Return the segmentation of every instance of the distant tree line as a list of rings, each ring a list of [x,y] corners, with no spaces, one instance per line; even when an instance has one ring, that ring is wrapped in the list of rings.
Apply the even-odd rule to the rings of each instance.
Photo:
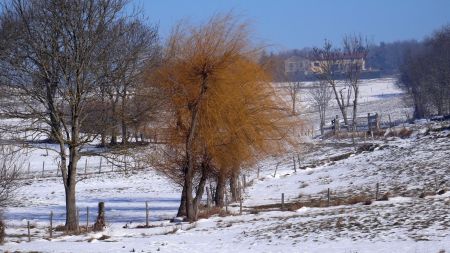
[[[434,115],[446,115],[450,114],[450,25],[447,25],[435,33],[414,50],[409,50],[404,57],[404,64],[400,67],[401,74],[399,83],[412,97],[414,105],[414,114],[415,118],[422,118]]]
[[[377,72],[381,76],[394,75],[399,74],[400,68],[404,60],[405,56],[409,51],[413,51],[421,46],[422,43],[415,40],[408,40],[404,41],[382,42],[378,44],[370,44],[368,48],[368,53],[366,59],[366,68]],[[283,51],[276,53],[272,52],[270,53],[264,52],[261,57],[261,62],[271,62],[274,79],[281,82],[285,81],[286,77],[284,73],[284,61],[292,56],[296,56],[305,58],[313,56],[313,48],[306,48]],[[290,74],[289,78],[295,80],[303,80],[307,77],[303,73]]]

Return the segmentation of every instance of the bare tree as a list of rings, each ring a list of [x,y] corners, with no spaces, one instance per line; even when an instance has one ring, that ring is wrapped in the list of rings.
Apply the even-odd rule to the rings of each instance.
[[[449,69],[450,65],[450,24],[442,28],[433,34],[433,36],[424,41],[421,47],[417,48],[406,55],[403,66],[401,68],[401,74],[400,81],[401,87],[411,94],[414,104],[414,114],[415,118],[419,118],[428,117],[435,114],[444,115],[450,114],[450,73]]]
[[[9,58],[2,62],[7,65],[8,86],[4,90],[9,93],[10,97],[18,100],[19,106],[7,108],[2,108],[4,113],[11,117],[23,119],[21,130],[27,133],[33,132],[51,134],[59,147],[57,151],[60,158],[60,168],[65,190],[66,200],[66,229],[74,232],[77,228],[75,189],[77,181],[77,164],[81,156],[80,151],[86,143],[90,142],[96,137],[96,133],[90,134],[81,132],[91,112],[88,107],[95,99],[95,92],[101,80],[98,76],[100,72],[99,63],[112,48],[112,43],[108,43],[111,33],[121,17],[125,4],[124,0],[78,1],[61,0],[57,1],[24,1],[16,0],[4,7],[3,18],[20,31],[10,39],[15,46],[9,53]]]
[[[326,116],[326,112],[330,102],[333,96],[333,92],[331,87],[325,82],[323,81],[319,81],[321,82],[316,82],[313,87],[313,88],[308,90],[308,96],[313,106],[317,109],[319,113],[320,123],[320,127],[321,135],[325,134],[324,133],[324,129]]]
[[[288,92],[291,99],[292,105],[292,115],[294,115],[297,113],[296,109],[297,103],[297,99],[299,94],[300,88],[300,83],[298,80],[297,82],[293,81],[289,81],[287,84],[286,88]]]
[[[353,97],[352,106],[352,130],[355,131],[356,129],[356,122],[358,102],[360,81],[361,73],[365,68],[364,63],[368,53],[368,45],[367,41],[360,36],[352,35],[346,35],[343,40],[343,52],[342,56],[343,58],[345,80],[348,88],[352,90]]]
[[[133,107],[133,102],[139,94],[142,87],[142,72],[146,69],[152,68],[159,60],[161,51],[158,42],[158,38],[157,27],[144,25],[141,20],[136,19],[131,21],[126,20],[122,20],[114,27],[109,38],[111,46],[111,49],[100,62],[100,76],[102,80],[98,88],[99,98],[99,103],[103,105],[103,110],[101,110],[99,116],[102,122],[101,127],[102,145],[106,144],[105,136],[108,131],[111,133],[111,144],[117,144],[117,139],[119,126],[121,126],[122,138],[122,143],[125,144],[128,139],[128,125],[135,126],[138,118],[142,121],[144,116],[148,116],[146,112],[150,109],[148,101],[140,101],[145,103],[139,108]]]
[[[348,126],[348,122],[347,109],[350,104],[350,101],[353,95],[352,90],[345,86],[345,83],[340,81],[340,66],[342,66],[342,54],[341,50],[333,48],[333,46],[331,42],[326,39],[323,48],[313,48],[313,63],[317,69],[317,75],[320,80],[326,82],[332,88],[336,101],[344,119],[344,123]]]

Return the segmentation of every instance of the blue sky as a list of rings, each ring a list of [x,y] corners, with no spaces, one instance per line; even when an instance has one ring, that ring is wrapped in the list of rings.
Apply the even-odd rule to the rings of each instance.
[[[375,43],[382,41],[389,42],[397,40],[415,39],[420,40],[445,24],[450,24],[450,0],[310,0],[190,0],[135,0],[131,2],[135,7],[142,8],[144,14],[148,17],[150,22],[159,23],[160,32],[163,39],[167,37],[173,25],[182,19],[187,19],[194,23],[205,21],[214,14],[232,11],[237,15],[250,22],[254,32],[254,38],[258,41],[270,44],[275,51],[322,45],[325,38],[339,45],[344,34],[360,34],[367,37],[371,41]]]

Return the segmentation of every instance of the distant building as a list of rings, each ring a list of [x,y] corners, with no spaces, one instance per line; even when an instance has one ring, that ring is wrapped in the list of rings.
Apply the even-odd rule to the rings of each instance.
[[[298,73],[302,73],[306,75],[309,73],[310,69],[310,60],[306,58],[298,56],[292,56],[285,60],[285,73],[287,74]]]
[[[301,73],[305,75],[321,73],[323,68],[328,61],[333,61],[333,70],[337,73],[344,73],[350,65],[357,64],[361,67],[362,72],[366,70],[365,61],[365,56],[362,54],[353,55],[343,54],[337,54],[334,59],[326,59],[322,57],[305,57],[293,56],[285,60],[285,73],[288,74]]]

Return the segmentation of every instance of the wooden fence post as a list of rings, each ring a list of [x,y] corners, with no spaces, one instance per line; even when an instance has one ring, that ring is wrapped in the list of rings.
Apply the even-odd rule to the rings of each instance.
[[[389,128],[391,131],[392,125],[392,123],[390,114],[388,114],[389,122]]]
[[[339,115],[336,115],[335,120],[335,133],[339,133],[340,132],[340,128]]]
[[[146,226],[148,229],[149,225],[149,214],[148,201],[145,202],[146,210]]]
[[[242,204],[243,200],[241,195],[239,198],[240,202],[240,215],[242,215]]]
[[[30,225],[30,221],[27,221],[27,225],[28,235],[28,242],[32,241],[31,240]]]
[[[102,161],[102,157],[100,157],[99,170],[99,175],[101,173]]]
[[[376,191],[375,200],[378,201],[379,197],[379,184],[377,181],[376,186]]]
[[[331,206],[330,205],[330,188],[328,188],[327,191],[327,207]]]
[[[102,231],[105,225],[105,206],[104,202],[99,202],[98,205],[98,213],[96,221],[94,225],[94,231]]]
[[[279,162],[278,162],[275,169],[274,176],[273,175],[274,179],[276,177],[276,173],[279,165],[281,163]]]
[[[86,210],[86,232],[89,232],[89,208],[87,205]]]
[[[257,178],[259,181],[260,175],[260,166],[258,166],[257,169]]]
[[[50,214],[50,229],[49,227],[50,238],[52,238],[53,224],[53,211],[51,211]]]
[[[42,177],[44,177],[45,163],[45,161],[43,161],[42,168]]]
[[[29,161],[28,168],[28,175],[30,175],[30,168],[31,166]]]
[[[87,175],[87,159],[86,157],[85,161],[84,174]]]
[[[377,132],[378,130],[379,132],[380,128],[381,115],[377,113],[375,115],[375,126]]]
[[[284,201],[284,193],[282,193],[281,198],[281,210],[284,211],[285,204]]]
[[[295,156],[292,157],[294,168],[294,172],[298,171],[297,170],[296,165]]]

